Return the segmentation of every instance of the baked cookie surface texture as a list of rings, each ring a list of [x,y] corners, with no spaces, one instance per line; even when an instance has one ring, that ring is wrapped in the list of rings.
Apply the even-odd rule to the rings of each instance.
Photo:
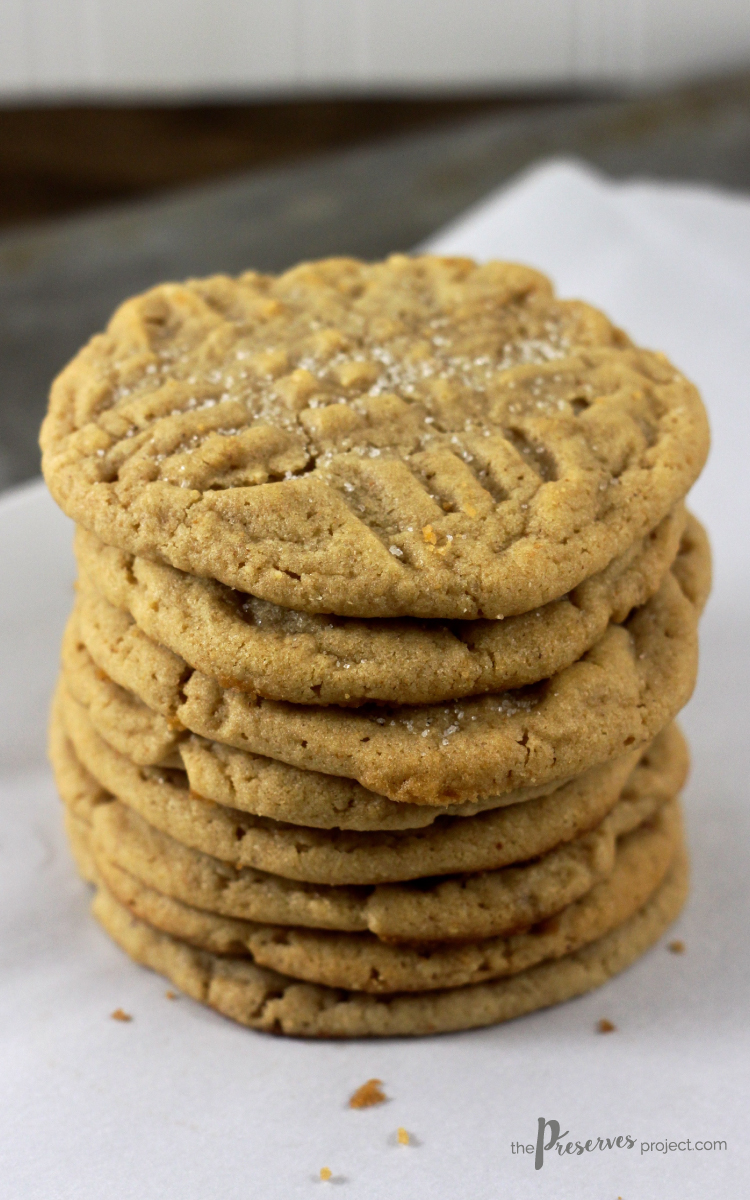
[[[685,494],[701,470],[709,444],[705,415],[696,389],[661,355],[635,347],[604,315],[582,302],[558,300],[545,277],[520,265],[396,256],[374,266],[343,259],[302,265],[277,278],[255,274],[160,286],[126,303],[55,381],[42,434],[43,470],[53,495],[67,513],[105,542],[298,611],[367,617],[494,618],[527,611],[567,593],[653,529]]]
[[[709,450],[706,417],[696,389],[661,353],[638,347],[602,313],[582,301],[559,299],[545,276],[519,264],[396,255],[371,265],[345,258],[302,264],[277,277],[256,273],[164,284],[126,302],[55,380],[41,437],[44,474],[54,498],[76,523],[77,591],[61,648],[61,672],[50,721],[50,755],[74,862],[94,892],[93,915],[131,958],[230,1019],[259,1032],[326,1038],[429,1035],[497,1023],[567,1000],[603,983],[650,949],[679,914],[688,890],[688,865],[679,795],[688,773],[688,749],[674,719],[692,694],[698,664],[698,623],[711,585],[707,534],[684,503]]]

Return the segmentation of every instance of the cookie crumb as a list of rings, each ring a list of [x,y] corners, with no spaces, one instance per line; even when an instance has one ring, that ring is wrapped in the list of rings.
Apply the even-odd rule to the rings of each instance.
[[[386,1097],[382,1090],[382,1080],[378,1079],[370,1079],[356,1090],[351,1097],[349,1101],[349,1107],[356,1109],[365,1108],[373,1106],[385,1102]]]
[[[332,1176],[332,1172],[330,1168],[326,1167],[322,1167],[320,1170],[320,1178],[322,1181],[326,1181],[330,1180]]]
[[[437,541],[437,536],[431,525],[427,524],[422,529],[422,533],[424,541],[429,544],[436,545]]]
[[[684,942],[680,940],[675,940],[668,943],[667,949],[674,954],[684,954],[686,949]]]
[[[409,1145],[410,1139],[408,1131],[404,1127],[399,1127],[397,1131],[397,1140],[400,1145]]]
[[[617,1027],[612,1022],[605,1018],[603,1018],[598,1021],[596,1029],[600,1033],[610,1033],[616,1031]]]
[[[112,1019],[122,1022],[128,1022],[132,1021],[132,1016],[124,1011],[122,1008],[117,1008],[110,1014]]]
[[[177,994],[173,991],[169,990],[165,992],[165,997],[170,1000],[177,1000]]]

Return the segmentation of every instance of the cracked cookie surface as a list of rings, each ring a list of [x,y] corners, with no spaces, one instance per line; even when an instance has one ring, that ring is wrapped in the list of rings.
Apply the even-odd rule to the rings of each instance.
[[[164,895],[113,863],[94,840],[93,855],[98,873],[112,894],[140,919],[159,930],[210,953],[249,958],[257,964],[308,982],[374,993],[429,990],[466,985],[515,974],[541,962],[575,951],[621,924],[642,907],[664,879],[682,836],[679,806],[674,801],[666,805],[652,820],[618,839],[612,871],[582,896],[548,919],[507,937],[452,944],[393,945],[368,934],[340,933],[306,929],[290,929],[233,920],[191,907]]]
[[[543,798],[465,818],[445,818],[425,830],[373,833],[313,829],[258,817],[206,801],[189,792],[183,773],[161,769],[148,771],[131,763],[96,734],[82,709],[69,697],[62,697],[61,718],[78,759],[100,784],[152,824],[184,843],[222,859],[292,878],[327,884],[372,884],[472,871],[490,870],[537,856],[596,827],[614,806],[639,757],[638,751],[601,766]],[[678,752],[675,759],[686,761]]]
[[[581,657],[602,635],[610,622],[618,623],[655,593],[675,557],[685,526],[684,506],[680,504],[650,533],[567,596],[532,611],[500,621],[420,622],[412,619],[362,620],[292,612],[218,583],[118,551],[79,526],[76,535],[76,554],[82,578],[114,606],[126,610],[149,637],[185,659],[189,665],[215,678],[223,685],[294,703],[357,706],[369,701],[420,704],[521,687],[552,675]]]
[[[600,313],[583,302],[557,300],[546,277],[519,265],[396,255],[383,264],[341,259],[301,265],[277,278],[254,273],[163,285],[125,303],[55,381],[41,438],[45,479],[63,510],[107,543],[298,611],[366,617],[492,618],[526,612],[566,594],[656,527],[693,484],[706,458],[709,429],[696,389],[662,355],[637,348]]]
[[[231,822],[224,828],[181,797],[152,796],[115,800],[81,764],[58,719],[53,722],[51,750],[58,786],[71,815],[90,827],[90,841],[104,858],[153,889],[191,906],[249,920],[372,933],[390,942],[419,942],[499,936],[548,918],[589,891],[614,869],[616,840],[651,819],[669,802],[685,778],[685,749],[676,730],[660,738],[643,757],[607,818],[589,833],[557,845],[542,857],[500,870],[370,887],[330,886],[290,880],[243,864],[252,861],[252,837],[246,847],[235,845]]]
[[[620,626],[612,626],[583,658],[545,682],[517,692],[469,698],[450,705],[348,709],[289,705],[224,688],[145,636],[128,615],[103,601],[108,621],[89,623],[82,637],[78,610],[74,611],[64,640],[63,653],[67,686],[83,703],[94,686],[89,652],[104,677],[96,687],[104,698],[98,709],[112,708],[122,687],[137,693],[144,705],[153,706],[165,720],[176,723],[175,750],[185,728],[210,739],[303,768],[355,779],[368,789],[398,801],[441,805],[472,802],[529,786],[550,786],[649,741],[673,718],[692,693],[697,667],[697,620],[710,574],[710,560],[704,535],[684,545],[657,594]],[[103,735],[117,746],[113,736],[102,726]]]
[[[412,1036],[474,1028],[503,1021],[566,1000],[595,988],[629,965],[655,943],[679,914],[687,895],[688,871],[686,854],[681,846],[662,884],[637,913],[609,933],[577,951],[507,978],[437,991],[376,995],[306,983],[240,959],[226,958],[202,951],[157,930],[135,917],[104,888],[98,890],[93,912],[109,934],[134,960],[161,973],[190,996],[242,1024],[268,1032],[311,1037]]]

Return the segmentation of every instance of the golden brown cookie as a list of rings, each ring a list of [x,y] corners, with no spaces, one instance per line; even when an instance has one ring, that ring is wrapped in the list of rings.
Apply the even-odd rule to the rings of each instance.
[[[97,808],[95,833],[103,852],[118,865],[147,884],[190,905],[229,916],[271,923],[353,931],[368,929],[371,923],[387,937],[408,936],[414,930],[414,894],[410,888],[382,893],[362,888],[328,887],[298,883],[249,868],[239,868],[185,846],[150,825],[132,809],[116,801]],[[619,799],[623,816],[629,810],[632,828],[678,791],[684,778],[684,751],[679,735],[675,729],[658,738],[642,759]],[[446,888],[446,901],[451,902],[451,888]]]
[[[187,775],[190,788],[197,796],[232,807],[296,824],[325,829],[376,830],[402,831],[427,827],[444,817],[466,817],[495,808],[517,804],[550,793],[550,786],[520,789],[500,796],[485,797],[474,804],[450,805],[441,807],[395,802],[365,789],[355,781],[293,767],[276,760],[243,751],[191,734],[179,742],[177,750]]]
[[[470,871],[490,870],[537,856],[596,827],[616,803],[639,757],[638,750],[599,766],[548,796],[470,817],[443,818],[424,830],[390,832],[320,830],[258,817],[202,799],[190,793],[183,772],[138,767],[98,736],[81,705],[63,692],[61,699],[61,718],[80,762],[108,792],[122,800],[156,826],[181,841],[227,861],[236,861],[291,878],[330,884],[369,884]],[[673,795],[684,779],[686,755],[678,750],[671,755],[676,764],[664,794]]]
[[[294,703],[356,706],[370,700],[403,704],[421,704],[452,700],[469,695],[518,688],[551,676],[577,660],[602,636],[610,622],[619,623],[654,594],[675,557],[685,525],[684,505],[680,504],[654,530],[567,596],[534,611],[498,621],[361,620],[297,613],[199,577],[108,547],[81,526],[76,533],[76,553],[82,578],[112,605],[127,611],[149,638],[173,651],[193,667],[218,680],[223,685]]]
[[[227,837],[224,854],[233,856],[233,863],[190,847],[156,827],[105,794],[77,761],[72,746],[60,737],[60,725],[56,722],[51,751],[61,793],[65,800],[67,787],[76,800],[88,785],[93,795],[87,810],[101,854],[143,882],[189,904],[249,919],[348,930],[369,930],[390,941],[416,941],[487,937],[523,928],[553,914],[582,895],[613,869],[616,839],[652,817],[669,800],[684,777],[680,749],[670,737],[652,757],[647,753],[604,825],[528,864],[491,872],[374,887],[327,887],[303,882],[292,886],[288,879],[242,866],[242,856]],[[205,845],[216,841],[216,825],[200,826],[192,809],[174,803],[166,809],[157,801],[141,809],[153,821]]]
[[[504,979],[439,991],[377,995],[304,983],[240,959],[225,958],[196,949],[156,930],[134,917],[103,888],[98,891],[93,912],[110,935],[133,959],[165,975],[187,994],[246,1026],[269,1032],[316,1037],[411,1036],[472,1028],[499,1022],[572,998],[600,985],[626,967],[653,945],[681,911],[687,894],[688,874],[685,852],[681,847],[663,883],[633,917],[582,949]]]
[[[196,909],[154,890],[109,860],[93,842],[93,858],[102,881],[116,899],[147,924],[182,941],[215,954],[249,958],[258,965],[309,982],[373,993],[431,990],[477,983],[526,970],[537,963],[573,952],[625,922],[648,900],[665,876],[682,837],[679,807],[675,800],[662,808],[651,821],[619,839],[613,871],[607,878],[554,917],[509,937],[470,942],[410,946],[386,944],[370,933],[342,933],[264,925],[234,920]]]
[[[93,726],[113,747],[139,765],[186,769],[191,789],[199,797],[261,815],[320,828],[376,829],[393,830],[427,827],[441,816],[467,816],[493,808],[518,803],[549,793],[568,781],[564,779],[481,798],[472,803],[431,806],[392,801],[359,785],[356,781],[300,768],[188,733],[176,718],[163,718],[109,678],[93,661],[82,641],[69,629],[62,646],[70,692],[85,709]]]
[[[84,707],[94,728],[113,746],[138,765],[185,768],[191,790],[199,797],[260,815],[318,828],[344,828],[356,830],[395,830],[426,827],[442,816],[467,816],[493,808],[518,803],[549,793],[567,780],[517,790],[483,798],[474,803],[432,806],[395,802],[365,789],[355,781],[306,770],[187,733],[177,721],[163,719],[117,685],[93,663],[83,644],[68,640],[64,649],[74,683],[76,701]]]
[[[108,544],[226,584],[293,610],[368,617],[491,618],[525,612],[563,596],[657,526],[689,489],[706,460],[707,420],[696,389],[662,356],[636,347],[600,313],[581,302],[557,300],[546,277],[519,265],[397,255],[376,265],[341,258],[299,266],[277,278],[255,273],[162,285],[125,303],[55,381],[41,438],[45,479],[62,509]]]
[[[583,658],[545,682],[517,691],[466,699],[447,706],[344,709],[289,705],[225,688],[147,638],[127,614],[100,599],[90,606],[81,598],[64,638],[63,657],[68,688],[86,704],[87,682],[82,646],[106,674],[172,721],[205,737],[307,769],[357,779],[364,787],[398,801],[433,804],[469,803],[523,787],[550,785],[650,741],[675,715],[691,695],[697,668],[697,608],[678,586],[682,559],[691,558],[690,578],[708,578],[711,566],[704,539],[682,552],[656,595],[620,626],[612,626]]]

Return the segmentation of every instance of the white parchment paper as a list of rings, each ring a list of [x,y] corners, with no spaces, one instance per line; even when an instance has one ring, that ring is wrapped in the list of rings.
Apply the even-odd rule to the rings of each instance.
[[[59,807],[44,756],[46,710],[57,667],[57,646],[72,595],[71,527],[37,483],[0,500],[0,1195],[19,1200],[288,1200],[332,1194],[357,1200],[523,1200],[534,1197],[660,1200],[739,1196],[750,1177],[748,998],[750,994],[749,776],[750,494],[750,201],[695,187],[612,183],[573,162],[543,164],[431,241],[438,252],[520,259],[551,273],[563,295],[579,295],[602,306],[639,341],[666,351],[703,388],[715,441],[708,469],[694,491],[693,508],[709,526],[716,554],[716,587],[703,622],[701,682],[683,720],[695,761],[686,799],[694,876],[690,906],[668,937],[630,970],[590,996],[494,1029],[422,1040],[344,1043],[289,1041],[245,1031],[183,997],[170,1002],[165,981],[129,962],[88,917],[89,889],[75,877],[61,834]],[[636,1146],[562,1158],[549,1153],[541,1170],[511,1143],[534,1144],[538,1118],[555,1119],[578,1140],[630,1135]],[[372,1075],[383,1079],[389,1103],[358,1113],[345,1106],[350,1091]],[[671,1142],[685,1149],[641,1152],[641,1144]],[[595,1033],[600,1016],[617,1024],[613,1035]],[[118,1006],[134,1016],[127,1025],[109,1019]],[[669,954],[666,941],[684,939],[686,954]],[[414,1135],[410,1146],[396,1144],[399,1125]],[[318,1178],[323,1165],[334,1173],[326,1184]]]

